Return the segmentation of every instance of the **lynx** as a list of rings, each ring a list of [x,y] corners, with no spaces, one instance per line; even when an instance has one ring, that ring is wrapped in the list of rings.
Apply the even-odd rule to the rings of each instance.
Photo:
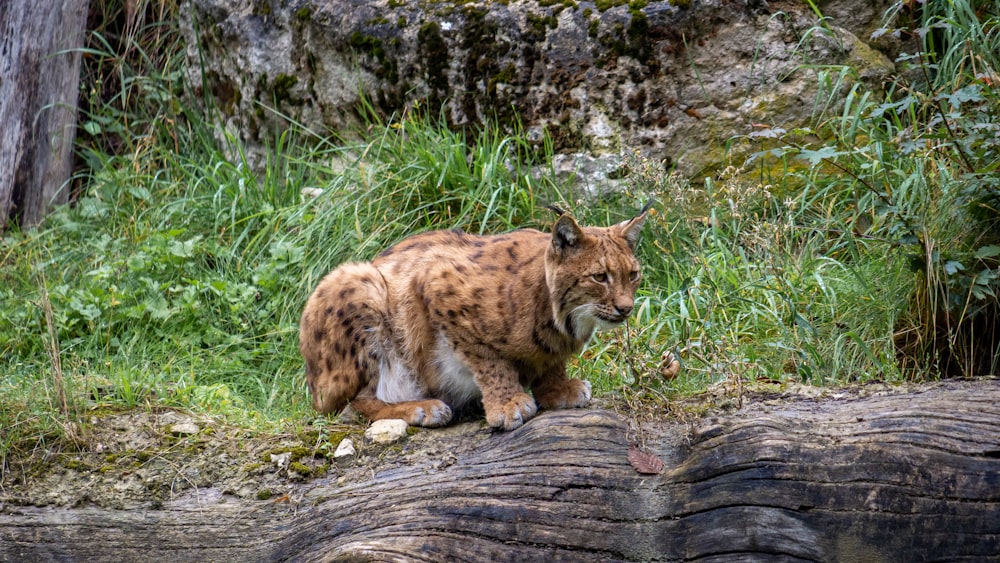
[[[569,213],[562,212],[549,234],[528,228],[496,236],[474,236],[457,230],[429,232],[408,237],[367,263],[345,263],[324,277],[308,300],[300,322],[300,350],[306,362],[306,378],[315,409],[323,413],[339,411],[347,405],[370,420],[397,418],[417,426],[431,427],[449,424],[454,410],[481,401],[488,425],[498,429],[515,430],[542,409],[574,408],[587,405],[592,395],[589,381],[568,378],[564,363],[581,349],[595,331],[618,327],[630,315],[642,273],[634,252],[649,204],[635,218],[609,227],[581,227]]]

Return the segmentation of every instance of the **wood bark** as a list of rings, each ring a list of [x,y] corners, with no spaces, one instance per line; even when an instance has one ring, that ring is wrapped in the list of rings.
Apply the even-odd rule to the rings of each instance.
[[[0,231],[11,218],[26,227],[37,225],[53,205],[67,201],[75,135],[81,55],[89,0],[51,0],[43,2],[5,0],[0,3],[0,133]]]
[[[376,473],[370,481],[344,486],[320,480],[304,485],[299,504],[240,501],[218,493],[152,510],[109,511],[91,507],[61,508],[8,507],[0,512],[0,559],[11,561],[100,560],[216,561],[445,560],[482,561],[660,561],[705,560],[860,561],[990,560],[1000,555],[1000,381],[949,382],[915,392],[818,400],[768,401],[764,396],[731,415],[697,420],[687,425],[669,421],[644,425],[645,444],[666,463],[659,475],[639,475],[627,461],[629,425],[612,412],[589,410],[547,412],[512,433],[485,435],[476,445],[450,444],[446,429],[441,442],[442,460],[458,451],[451,462],[398,467]]]

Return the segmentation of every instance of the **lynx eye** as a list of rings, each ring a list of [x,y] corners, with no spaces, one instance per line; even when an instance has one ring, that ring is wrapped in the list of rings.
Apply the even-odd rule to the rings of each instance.
[[[603,284],[607,282],[608,281],[608,277],[607,273],[603,273],[594,274],[593,273],[592,278],[595,282]]]

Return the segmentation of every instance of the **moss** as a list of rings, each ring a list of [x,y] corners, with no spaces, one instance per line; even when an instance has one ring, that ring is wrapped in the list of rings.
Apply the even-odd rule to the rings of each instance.
[[[680,8],[686,9],[691,7],[692,0],[668,0],[670,5]]]
[[[312,7],[307,5],[301,8],[296,12],[295,17],[301,22],[307,21],[311,18],[312,12]]]
[[[66,459],[61,463],[65,468],[80,472],[90,471],[92,468],[90,465],[82,461],[82,460],[70,458],[71,459]]]
[[[242,470],[247,473],[252,473],[265,466],[264,464],[259,462],[251,462],[253,463],[248,463],[243,466]]]
[[[291,91],[298,81],[298,77],[291,75],[279,74],[270,85],[270,90],[273,100],[276,105],[282,102],[287,102],[293,105],[299,105],[303,102],[291,95]]]
[[[555,29],[559,23],[556,17],[551,15],[546,16],[530,13],[526,14],[526,19],[533,36],[534,35],[544,39],[548,29]]]
[[[263,463],[267,464],[272,463],[271,456],[278,456],[286,453],[290,453],[290,461],[295,462],[300,460],[305,457],[313,456],[314,450],[305,446],[294,446],[292,447],[285,447],[273,449],[262,453],[260,458]]]
[[[350,433],[345,431],[339,432],[333,432],[328,435],[327,440],[328,443],[335,447],[342,441],[350,435]]]
[[[257,16],[261,16],[265,17],[270,16],[272,12],[271,9],[270,0],[260,0],[253,3],[251,11],[252,15]]]
[[[606,49],[610,51],[613,57],[628,56],[646,65],[655,64],[652,55],[652,44],[649,38],[649,19],[641,9],[646,5],[645,1],[638,1],[629,5],[628,13],[630,17],[627,26],[623,23],[615,23],[610,32],[599,37],[598,29],[596,23],[600,20],[596,19],[590,23],[589,33],[591,37],[596,37]]]
[[[395,58],[389,56],[386,49],[387,43],[380,38],[365,34],[359,31],[354,31],[347,42],[355,49],[374,56],[379,66],[373,70],[376,77],[390,84],[395,84],[398,80],[398,65]],[[388,41],[388,47],[398,48],[401,41],[397,38],[393,38]],[[368,23],[387,24],[390,22],[385,18],[375,18]],[[401,18],[404,26],[406,18]]]
[[[258,491],[256,495],[256,498],[261,501],[268,500],[273,496],[272,490],[264,488]]]
[[[208,441],[204,439],[193,439],[189,437],[182,437],[177,440],[178,443],[184,442],[183,452],[195,455],[205,450],[208,446]]]
[[[595,0],[595,6],[600,12],[604,12],[614,7],[625,5],[627,2],[627,0]]]
[[[331,466],[330,464],[325,464],[314,467],[311,474],[315,477],[319,477],[325,475],[329,470]]]
[[[428,102],[435,108],[440,106],[449,89],[447,74],[449,55],[447,45],[441,34],[440,27],[436,22],[430,21],[421,25],[418,31],[418,42],[420,50],[420,57],[423,64],[425,79],[430,91]]]
[[[588,27],[588,35],[592,38],[597,38],[599,34],[600,19],[596,18],[589,22]]]
[[[578,4],[573,0],[537,0],[540,7],[555,7],[554,13],[557,14],[566,8],[578,9]]]
[[[552,141],[553,149],[557,151],[577,150],[581,145],[581,135],[578,129],[573,125],[569,123],[549,123],[544,126],[546,136]]]
[[[482,109],[479,103],[484,87],[491,98],[488,108],[495,113],[489,116],[502,126],[513,123],[516,119],[516,112],[509,100],[496,98],[497,92],[496,86],[500,82],[513,83],[516,73],[507,62],[511,60],[510,53],[515,47],[507,40],[496,22],[490,19],[488,10],[478,5],[471,5],[463,8],[466,24],[462,39],[461,48],[467,53],[462,78],[464,82],[460,102],[463,113],[472,118],[479,117]],[[524,42],[544,40],[545,23],[540,32],[525,31]]]
[[[404,0],[389,0],[388,3],[388,7],[390,8],[394,8],[405,7],[408,3]]]
[[[503,70],[493,76],[489,81],[487,85],[487,94],[492,97],[496,95],[497,85],[501,83],[509,84],[512,83],[516,74],[516,67],[513,63],[509,63]]]
[[[628,55],[643,63],[647,63],[651,55],[651,43],[649,40],[649,25],[648,18],[645,13],[638,8],[630,8],[629,12],[631,16],[630,23],[626,33],[628,49]]]
[[[351,35],[348,42],[350,46],[358,50],[366,52],[378,57],[384,57],[383,44],[381,39],[363,33],[359,31],[354,31]]]
[[[369,20],[369,25],[386,25],[390,23],[387,17],[382,16],[378,16]]]
[[[399,16],[396,22],[396,26],[401,29],[406,27],[408,23],[408,21],[406,17],[401,15],[402,16]]]
[[[115,465],[111,464],[106,464],[101,466],[98,470],[101,473],[106,473],[114,470],[115,469]]]
[[[313,444],[318,442],[320,438],[320,431],[315,429],[298,433],[297,437],[302,443],[307,444]]]
[[[292,462],[289,466],[289,470],[299,474],[303,476],[310,476],[312,473],[312,469],[308,466],[300,462]]]

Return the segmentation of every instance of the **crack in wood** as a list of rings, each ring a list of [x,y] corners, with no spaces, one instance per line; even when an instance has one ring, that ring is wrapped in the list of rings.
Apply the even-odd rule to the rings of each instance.
[[[461,450],[452,466],[431,470],[418,464],[376,474],[370,481],[339,488],[333,479],[303,485],[304,502],[296,514],[272,505],[231,501],[194,507],[178,500],[161,510],[48,509],[6,506],[0,512],[0,561],[131,560],[154,551],[164,561],[217,559],[322,561],[401,559],[419,561],[570,560],[687,561],[766,557],[811,561],[896,560],[988,557],[1000,552],[1000,467],[1000,426],[981,423],[1000,419],[1000,381],[988,380],[939,383],[921,393],[817,402],[788,402],[778,415],[770,406],[751,403],[737,414],[692,423],[701,440],[688,447],[683,439],[690,425],[667,420],[644,425],[645,443],[669,464],[664,474],[648,477],[638,476],[626,460],[625,421],[605,411],[559,411],[542,413],[517,432],[474,437],[481,444]],[[984,412],[968,413],[971,397],[993,399],[976,403]],[[961,415],[941,414],[954,407]]]

